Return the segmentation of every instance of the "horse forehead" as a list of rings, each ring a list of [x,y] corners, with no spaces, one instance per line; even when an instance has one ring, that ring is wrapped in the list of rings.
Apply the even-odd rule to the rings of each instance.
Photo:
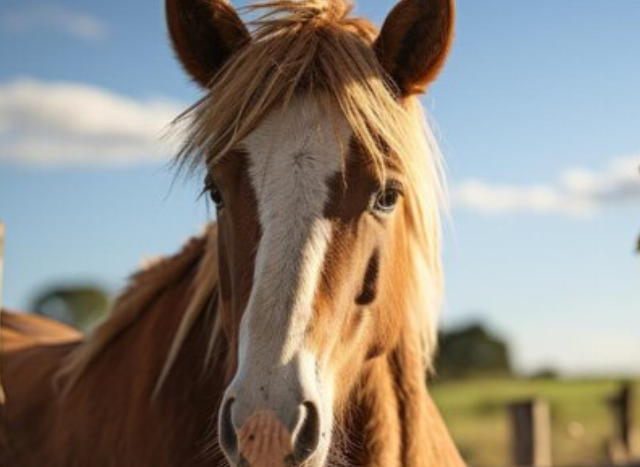
[[[352,132],[344,116],[329,104],[322,106],[315,98],[295,98],[286,108],[272,111],[244,141],[243,145],[249,157],[250,175],[259,202],[265,198],[275,196],[279,192],[285,195],[293,195],[303,192],[314,192],[318,199],[326,201],[329,181],[341,170],[350,147]]]

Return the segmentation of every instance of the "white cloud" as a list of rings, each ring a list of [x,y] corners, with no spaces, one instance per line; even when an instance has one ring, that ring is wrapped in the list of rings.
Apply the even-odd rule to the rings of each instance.
[[[609,206],[635,203],[640,205],[640,155],[613,159],[602,169],[598,171],[584,168],[574,168],[563,171],[555,183],[525,186],[489,183],[477,180],[466,181],[455,185],[452,191],[452,199],[454,206],[466,208],[476,211],[488,213],[509,213],[522,212],[551,213],[576,216],[590,216]]]
[[[161,139],[171,122],[184,107],[165,99],[139,100],[123,96],[102,88],[76,83],[51,83],[27,79],[21,79],[0,85],[0,161],[8,161],[22,165],[49,166],[91,165],[96,166],[125,165],[147,161],[168,160],[169,144]]]
[[[32,4],[17,10],[6,12],[0,16],[0,28],[5,32],[13,34],[29,34],[42,31],[53,31],[61,33],[77,38],[94,41],[103,39],[107,34],[107,28],[100,20],[88,14],[69,9],[60,5],[52,4]]]

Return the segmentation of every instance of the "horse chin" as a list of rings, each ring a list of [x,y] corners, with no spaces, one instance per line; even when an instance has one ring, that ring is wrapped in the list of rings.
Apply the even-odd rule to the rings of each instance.
[[[250,454],[245,457],[244,455],[238,456],[225,454],[227,461],[231,467],[326,467],[329,455],[330,442],[326,442],[324,446],[320,446],[316,452],[309,458],[305,460],[298,460],[294,454],[290,454],[283,457],[277,452],[270,451],[260,453],[260,457],[254,457]]]
[[[327,464],[329,449],[328,445],[322,452],[318,452],[311,458],[301,464],[292,464],[298,467],[325,467],[329,464]]]

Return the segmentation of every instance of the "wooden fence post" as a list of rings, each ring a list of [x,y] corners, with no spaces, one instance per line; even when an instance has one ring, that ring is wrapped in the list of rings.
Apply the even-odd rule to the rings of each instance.
[[[512,450],[514,465],[521,467],[552,467],[550,410],[548,402],[538,399],[533,399],[516,403],[510,405],[512,431]]]
[[[4,231],[4,225],[0,220],[0,317],[1,319],[2,307],[2,293],[3,271],[3,263]],[[0,376],[0,405],[3,405],[5,401],[5,395],[2,384],[2,380]]]
[[[0,310],[2,306],[2,286],[3,260],[4,226],[2,222],[0,220]]]
[[[627,461],[637,458],[640,454],[636,445],[638,436],[637,429],[634,418],[637,401],[632,382],[625,382],[616,395],[610,398],[608,401],[613,413],[615,426],[616,431],[610,445],[610,455],[612,459],[618,461],[622,460]]]

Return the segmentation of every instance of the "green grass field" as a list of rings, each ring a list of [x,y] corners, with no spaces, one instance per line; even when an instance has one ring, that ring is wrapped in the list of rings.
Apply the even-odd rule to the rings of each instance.
[[[560,466],[590,465],[606,462],[606,444],[614,433],[613,414],[605,401],[619,390],[621,381],[596,379],[590,380],[551,380],[472,379],[463,381],[431,383],[431,391],[463,455],[470,465],[496,467],[511,465],[509,416],[507,407],[509,403],[533,397],[539,397],[547,400],[551,407],[554,464]],[[636,391],[640,391],[640,380],[635,385]],[[636,418],[640,423],[640,406]]]

